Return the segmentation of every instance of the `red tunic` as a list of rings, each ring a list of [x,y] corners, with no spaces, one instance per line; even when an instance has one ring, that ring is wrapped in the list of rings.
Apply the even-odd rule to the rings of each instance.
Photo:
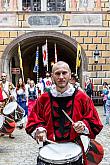
[[[72,116],[73,121],[76,122],[80,120],[84,122],[89,131],[89,137],[92,139],[94,139],[99,132],[100,132],[103,127],[103,126],[100,120],[97,112],[92,101],[84,92],[80,91],[78,91],[75,95],[74,101],[73,112],[74,112]],[[35,105],[28,119],[26,130],[27,133],[30,134],[38,127],[44,127],[47,131],[47,138],[50,140],[54,141],[54,129],[52,119],[52,114],[51,103],[50,98],[47,92],[43,94],[36,100],[36,101]],[[78,135],[75,131],[71,125],[70,137],[70,141],[73,141]]]
[[[1,103],[4,99],[3,98],[2,92],[2,88],[0,86],[0,101]]]

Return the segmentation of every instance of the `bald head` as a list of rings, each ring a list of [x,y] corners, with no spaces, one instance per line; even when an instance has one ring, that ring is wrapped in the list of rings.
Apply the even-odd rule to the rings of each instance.
[[[53,65],[52,72],[52,79],[56,86],[56,90],[62,93],[68,89],[69,87],[69,83],[71,76],[71,71],[69,66],[66,62],[60,61],[58,62]]]
[[[65,62],[63,61],[59,61],[53,65],[52,69],[52,73],[53,73],[58,69],[62,67],[63,68],[64,68],[70,72],[71,72],[69,65]]]

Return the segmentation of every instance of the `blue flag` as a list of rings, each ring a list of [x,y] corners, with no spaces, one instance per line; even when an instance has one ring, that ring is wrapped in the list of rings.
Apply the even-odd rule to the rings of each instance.
[[[35,65],[33,71],[34,72],[38,72],[39,68],[38,62],[39,56],[39,51],[37,49],[36,54],[36,58]]]

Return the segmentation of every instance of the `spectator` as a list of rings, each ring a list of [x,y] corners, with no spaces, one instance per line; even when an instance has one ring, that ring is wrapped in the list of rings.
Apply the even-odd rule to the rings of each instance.
[[[89,97],[91,98],[93,94],[93,85],[90,78],[88,78],[86,82],[85,89],[86,92]]]
[[[108,86],[107,82],[104,82],[103,84],[103,88],[101,96],[103,97],[103,102],[104,112],[104,116],[106,116],[106,104],[107,96],[109,92],[108,90]]]
[[[110,123],[110,88],[109,88],[107,97],[105,106],[106,110],[106,122],[105,123],[106,125]]]

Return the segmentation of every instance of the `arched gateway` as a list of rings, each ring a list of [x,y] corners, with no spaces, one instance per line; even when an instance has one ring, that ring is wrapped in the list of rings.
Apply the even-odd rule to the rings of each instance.
[[[32,72],[35,64],[35,61],[37,46],[39,47],[39,77],[42,76],[44,76],[46,70],[47,69],[43,67],[42,56],[42,45],[44,45],[47,38],[48,46],[48,51],[49,67],[49,71],[51,71],[51,65],[54,61],[55,57],[55,50],[54,46],[56,42],[57,48],[57,52],[58,60],[62,60],[68,63],[69,64],[72,71],[73,72],[77,71],[76,70],[76,66],[77,46],[77,41],[65,35],[58,32],[48,31],[36,31],[34,32],[30,32],[22,35],[18,37],[9,44],[6,48],[3,54],[1,64],[1,72],[5,71],[14,82],[17,78],[17,76],[16,75],[12,75],[11,70],[12,66],[14,68],[19,68],[18,48],[18,43],[20,43],[21,47],[22,58],[23,62],[24,73],[25,79],[28,77],[35,80],[36,82],[36,74]],[[81,61],[82,61],[81,64],[78,74],[79,72],[80,79],[82,85],[84,81],[84,74],[87,70],[87,59],[84,51],[82,48]]]

